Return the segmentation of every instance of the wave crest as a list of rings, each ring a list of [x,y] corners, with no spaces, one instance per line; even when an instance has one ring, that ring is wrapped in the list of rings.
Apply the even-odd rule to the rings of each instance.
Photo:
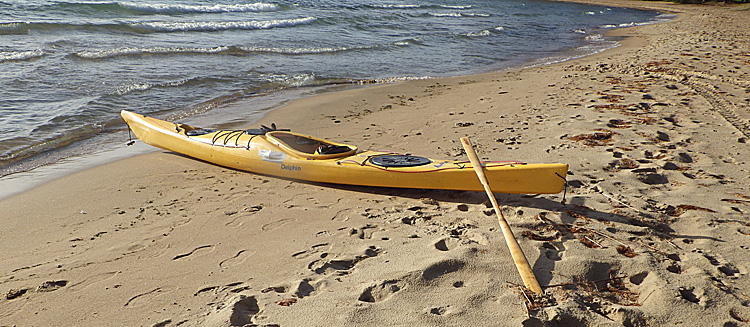
[[[195,81],[195,77],[190,79],[187,79],[168,82],[156,83],[140,82],[136,82],[122,85],[118,86],[113,90],[111,94],[114,95],[121,96],[136,92],[143,92],[148,91],[154,88],[159,88],[178,87]]]
[[[152,22],[131,24],[131,26],[138,28],[143,28],[150,31],[157,32],[202,32],[232,30],[248,30],[267,29],[283,27],[291,27],[310,24],[318,19],[314,17],[304,17],[306,18],[285,19],[261,21],[246,21],[224,22]]]
[[[155,54],[156,55],[181,54],[210,54],[221,53],[229,50],[229,47],[219,46],[220,47],[202,48],[168,47],[137,48],[135,47],[125,47],[113,49],[101,50],[86,50],[75,53],[74,56],[85,59],[102,59],[123,56],[134,56]]]
[[[194,5],[172,4],[147,4],[127,2],[121,2],[117,5],[129,10],[151,13],[213,13],[236,12],[268,12],[279,11],[280,7],[275,4],[258,2],[250,4],[235,4],[227,5],[223,4],[207,5]]]
[[[350,51],[367,50],[375,50],[381,48],[409,46],[415,44],[419,44],[419,40],[413,39],[408,39],[384,44],[373,45],[330,47],[260,47],[238,46],[194,47],[151,47],[147,48],[129,47],[123,47],[111,49],[85,50],[71,54],[71,56],[83,59],[96,60],[120,57],[154,55],[213,55],[220,54],[242,55],[263,54],[267,53],[285,55],[305,55],[328,54]]]
[[[412,9],[429,8],[463,10],[467,9],[471,9],[473,7],[470,5],[430,5],[408,4],[374,4],[372,5],[366,5],[369,7],[379,9]]]
[[[451,13],[428,13],[427,15],[434,17],[451,17],[455,18],[472,17],[490,17],[490,14],[478,13],[469,13],[453,12]]]
[[[7,52],[0,52],[0,62],[9,61],[21,61],[39,58],[44,56],[45,54],[43,50],[37,49],[38,50],[25,51],[21,51],[15,52],[17,51]]]

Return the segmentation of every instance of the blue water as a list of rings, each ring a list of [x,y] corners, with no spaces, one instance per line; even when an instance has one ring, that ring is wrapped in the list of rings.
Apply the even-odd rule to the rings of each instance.
[[[511,68],[599,51],[613,44],[600,37],[605,29],[654,21],[661,17],[654,12],[554,2],[519,0],[354,0],[348,1],[314,0],[253,2],[249,1],[168,0],[100,1],[0,0],[0,170],[0,176],[23,169],[19,163],[56,161],[66,156],[49,156],[51,152],[77,156],[92,149],[85,144],[101,144],[112,135],[127,130],[118,113],[123,109],[165,117],[183,117],[208,112],[226,122],[226,105],[298,87],[458,75]]]

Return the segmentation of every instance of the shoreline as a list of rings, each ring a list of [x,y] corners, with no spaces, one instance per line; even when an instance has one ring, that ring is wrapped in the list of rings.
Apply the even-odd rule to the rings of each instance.
[[[162,151],[140,155],[77,172],[0,201],[3,247],[0,310],[0,323],[12,325],[101,325],[116,321],[128,325],[316,325],[480,325],[490,321],[542,326],[569,324],[588,326],[710,324],[740,325],[750,314],[750,282],[744,260],[750,247],[744,216],[750,212],[750,166],[745,123],[750,117],[750,46],[731,40],[747,39],[750,21],[744,13],[750,6],[700,6],[614,0],[596,4],[626,6],[639,4],[682,11],[670,22],[614,30],[615,37],[626,37],[619,47],[571,61],[516,70],[370,86],[294,100],[264,115],[256,124],[306,127],[300,132],[369,149],[386,149],[438,158],[463,158],[459,137],[470,136],[481,159],[569,163],[567,204],[560,204],[563,195],[529,196],[497,194],[498,200],[547,297],[524,300],[519,278],[483,194],[476,192],[380,189],[302,183],[239,172]]]
[[[31,165],[35,168],[11,173],[0,178],[0,188],[6,189],[13,188],[13,190],[0,191],[0,200],[17,195],[61,177],[100,165],[130,157],[123,153],[128,150],[111,141],[108,145],[116,148],[105,150],[101,149],[80,156],[76,155],[70,156],[63,153],[67,151],[77,152],[80,146],[73,145],[70,149],[59,149],[63,154],[54,153],[53,157],[63,158],[51,163],[46,163],[41,159],[30,159],[39,161],[42,163]],[[285,96],[276,93],[274,98],[280,97],[284,100],[276,100],[277,104],[271,107],[252,104],[255,113],[249,116],[245,125],[252,126],[262,124],[270,124],[271,122],[263,122],[263,118],[267,113],[283,108],[287,102],[306,99],[322,93],[338,92],[342,90],[324,91],[320,90],[331,88],[357,89],[364,86],[340,84],[342,85],[320,85],[307,87],[282,91],[284,93],[292,93],[297,95]],[[520,66],[466,75],[461,75],[445,77],[413,78],[406,77],[394,78],[395,82],[383,82],[363,87],[395,85],[421,80],[438,80],[446,78],[458,78],[528,69],[540,66],[560,64],[613,51],[614,48],[623,47],[623,40],[617,40],[618,45],[596,52],[580,56],[569,56],[575,49],[569,49],[563,60],[548,62],[549,58],[543,58],[535,63],[530,63]],[[205,116],[210,116],[210,111],[190,117],[188,124],[197,119],[197,126],[220,126],[230,124],[233,122],[212,121]],[[605,37],[618,37],[621,30],[629,28],[629,27],[611,29],[603,33]],[[246,104],[248,100],[238,100],[224,107],[237,107]],[[134,157],[158,150],[149,151],[142,149],[130,156]],[[104,159],[110,152],[116,157],[111,160]],[[16,165],[23,166],[19,163],[14,163],[7,167]],[[648,24],[657,24],[662,22],[657,21]],[[225,112],[222,116],[232,116]],[[566,0],[552,0],[564,2]],[[597,4],[595,1],[588,4]]]
[[[129,136],[122,130],[119,134],[121,142],[114,142],[114,134],[101,136],[110,139],[102,144],[94,143],[95,139],[83,140],[80,145],[73,145],[69,148],[58,149],[52,152],[51,157],[60,158],[50,163],[41,158],[34,158],[30,169],[22,168],[16,171],[0,177],[0,200],[22,193],[31,189],[65,176],[101,165],[160,150],[152,147],[141,144],[135,147],[124,146]],[[238,126],[237,120],[244,120],[254,125],[265,113],[273,110],[292,100],[314,96],[321,93],[341,91],[332,89],[339,89],[360,88],[360,85],[332,84],[288,89],[264,94],[259,105],[257,97],[246,98],[255,101],[251,106],[244,106],[248,100],[236,101],[223,106],[223,120],[219,121],[208,117],[214,117],[211,111],[189,116],[186,122],[194,125],[194,121],[202,126]],[[70,155],[82,150],[86,145],[99,147],[92,152]],[[20,163],[14,163],[6,167],[24,166]],[[136,144],[141,143],[131,135],[136,140]],[[239,123],[244,126],[247,122]],[[111,148],[104,149],[107,145]]]
[[[94,72],[111,65],[118,66],[121,62],[115,58],[138,61],[144,59],[143,63],[158,65],[173,60],[176,67],[193,59],[202,64],[197,65],[189,64],[181,69],[188,79],[158,82],[159,77],[151,81],[157,84],[146,83],[141,85],[125,77],[109,94],[107,88],[91,88],[89,96],[98,97],[98,106],[82,106],[82,112],[99,111],[96,115],[74,114],[63,123],[58,119],[46,121],[25,120],[13,125],[3,142],[3,156],[0,160],[0,178],[5,175],[54,162],[71,155],[90,153],[92,148],[96,148],[113,141],[105,135],[126,131],[118,114],[123,104],[142,113],[173,120],[217,107],[252,94],[302,85],[317,85],[356,82],[351,79],[362,79],[365,84],[377,81],[389,82],[387,77],[410,75],[416,77],[461,75],[520,66],[538,56],[551,55],[561,52],[559,48],[575,47],[579,44],[597,43],[599,33],[588,33],[593,36],[584,40],[586,32],[602,25],[612,26],[633,21],[641,22],[654,19],[653,13],[617,9],[602,11],[598,14],[588,13],[583,21],[573,20],[550,29],[545,28],[541,33],[546,38],[559,40],[545,45],[531,45],[526,42],[506,41],[521,38],[527,33],[535,33],[535,28],[515,30],[509,24],[508,31],[502,32],[503,26],[490,27],[496,23],[501,24],[490,14],[474,14],[469,11],[484,10],[467,6],[362,6],[365,10],[387,15],[397,12],[422,13],[420,19],[431,22],[443,22],[443,28],[425,30],[423,36],[453,28],[446,39],[427,37],[432,40],[457,41],[465,46],[447,46],[458,52],[440,51],[426,52],[436,55],[435,59],[409,60],[409,53],[431,43],[422,44],[419,38],[388,39],[395,36],[386,32],[382,43],[363,35],[362,42],[374,44],[363,47],[307,47],[303,44],[289,48],[269,48],[241,47],[244,32],[232,26],[226,36],[238,41],[240,46],[227,46],[187,48],[175,47],[160,48],[158,44],[150,44],[150,39],[128,48],[82,50],[72,45],[52,51],[67,56],[51,56],[39,51],[40,59],[11,65],[11,70],[20,69],[26,65],[34,66],[38,64],[60,66],[58,72],[77,65],[68,59],[81,60],[80,64],[87,66],[92,74],[78,74],[81,79],[97,78]],[[221,83],[201,86],[193,79],[203,75],[198,68],[206,64],[223,66],[232,72],[236,64],[247,65],[250,73],[227,78]],[[262,68],[269,74],[253,71],[254,55],[277,57],[292,66],[282,64],[276,68]],[[305,30],[327,30],[326,26],[336,29],[338,25],[345,30],[347,24],[336,25],[337,19],[330,18],[331,24],[316,26],[312,17],[300,24],[295,21],[287,26]],[[548,4],[539,3],[543,11],[545,7],[578,8],[589,6]],[[468,48],[476,47],[487,55],[460,55]],[[153,14],[154,6],[145,5],[133,10]],[[20,32],[37,26],[10,25],[10,29]],[[215,123],[220,124],[225,118],[221,111],[214,111]],[[100,4],[85,5],[92,10],[106,10],[107,6]],[[33,126],[44,126],[44,132],[25,135],[23,130],[42,130]],[[104,31],[116,26],[127,28],[128,24],[116,22],[112,25],[102,26]],[[212,10],[201,7],[187,6],[203,15]],[[293,58],[304,59],[304,65],[298,65],[296,60],[288,61],[281,59],[289,55]],[[61,94],[50,96],[47,100],[66,99],[68,95]],[[494,4],[486,7],[489,13],[505,5]],[[144,78],[152,68],[133,73]],[[341,13],[353,8],[334,6],[336,12]],[[164,91],[143,95],[163,86],[169,86]],[[21,110],[25,112],[30,109],[31,104],[19,104]],[[179,11],[186,8],[160,8],[168,12]],[[177,97],[179,103],[168,105],[170,97]],[[424,60],[439,62],[435,65],[421,65]],[[69,22],[61,22],[49,28],[68,26]],[[389,54],[382,58],[390,63],[382,65],[380,52]],[[478,30],[461,23],[461,16]],[[580,49],[596,51],[598,44]],[[153,54],[164,57],[156,61],[149,60]],[[570,15],[582,15],[581,9],[572,11]],[[524,6],[515,6],[515,10],[527,11]],[[318,13],[316,7],[310,7],[310,14]],[[197,33],[196,37],[206,37],[208,33]],[[180,60],[182,54],[186,54],[191,58]],[[208,24],[215,27],[223,25],[212,22]],[[205,44],[213,44],[210,35]],[[325,64],[314,69],[315,62]],[[268,11],[273,13],[278,13],[278,7]],[[290,7],[283,9],[297,10],[302,8]],[[18,17],[26,17],[22,9]],[[55,75],[46,74],[39,78],[51,77]],[[312,37],[316,32],[303,34]],[[45,45],[39,44],[34,46],[41,49]],[[415,33],[421,26],[413,26]],[[291,31],[278,28],[277,32]],[[182,34],[178,33],[174,36],[180,39]],[[193,68],[198,69],[193,73],[188,73]],[[181,20],[175,16],[169,20]],[[434,9],[442,13],[429,12]],[[53,116],[59,112],[48,112]],[[269,72],[278,70],[278,74]]]

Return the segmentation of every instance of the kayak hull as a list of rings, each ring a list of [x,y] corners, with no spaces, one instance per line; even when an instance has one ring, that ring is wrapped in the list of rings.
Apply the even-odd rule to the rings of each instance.
[[[260,135],[254,135],[241,131],[217,131],[195,136],[188,136],[189,132],[199,130],[191,126],[164,121],[122,110],[121,115],[135,135],[144,143],[222,166],[249,172],[307,181],[351,185],[382,187],[484,191],[470,163],[463,161],[429,159],[429,163],[415,166],[399,167],[385,167],[374,164],[372,159],[381,156],[391,155],[393,153],[378,151],[359,151],[356,147],[339,144],[296,133],[271,131]],[[516,162],[485,163],[485,172],[493,192],[525,194],[552,194],[562,192],[568,167],[564,164],[527,164]],[[311,144],[310,140],[336,145],[342,152],[334,154],[319,154],[301,149],[307,145],[293,144],[295,139]]]

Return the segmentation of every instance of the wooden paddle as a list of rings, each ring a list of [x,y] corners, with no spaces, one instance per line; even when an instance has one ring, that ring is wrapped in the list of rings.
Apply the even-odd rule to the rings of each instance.
[[[502,231],[508,247],[509,247],[512,257],[517,268],[526,287],[536,293],[542,293],[542,290],[526,258],[512,232],[500,209],[496,199],[492,192],[488,181],[483,170],[481,163],[470,141],[467,137],[461,137],[461,141],[468,157],[495,210]]]

